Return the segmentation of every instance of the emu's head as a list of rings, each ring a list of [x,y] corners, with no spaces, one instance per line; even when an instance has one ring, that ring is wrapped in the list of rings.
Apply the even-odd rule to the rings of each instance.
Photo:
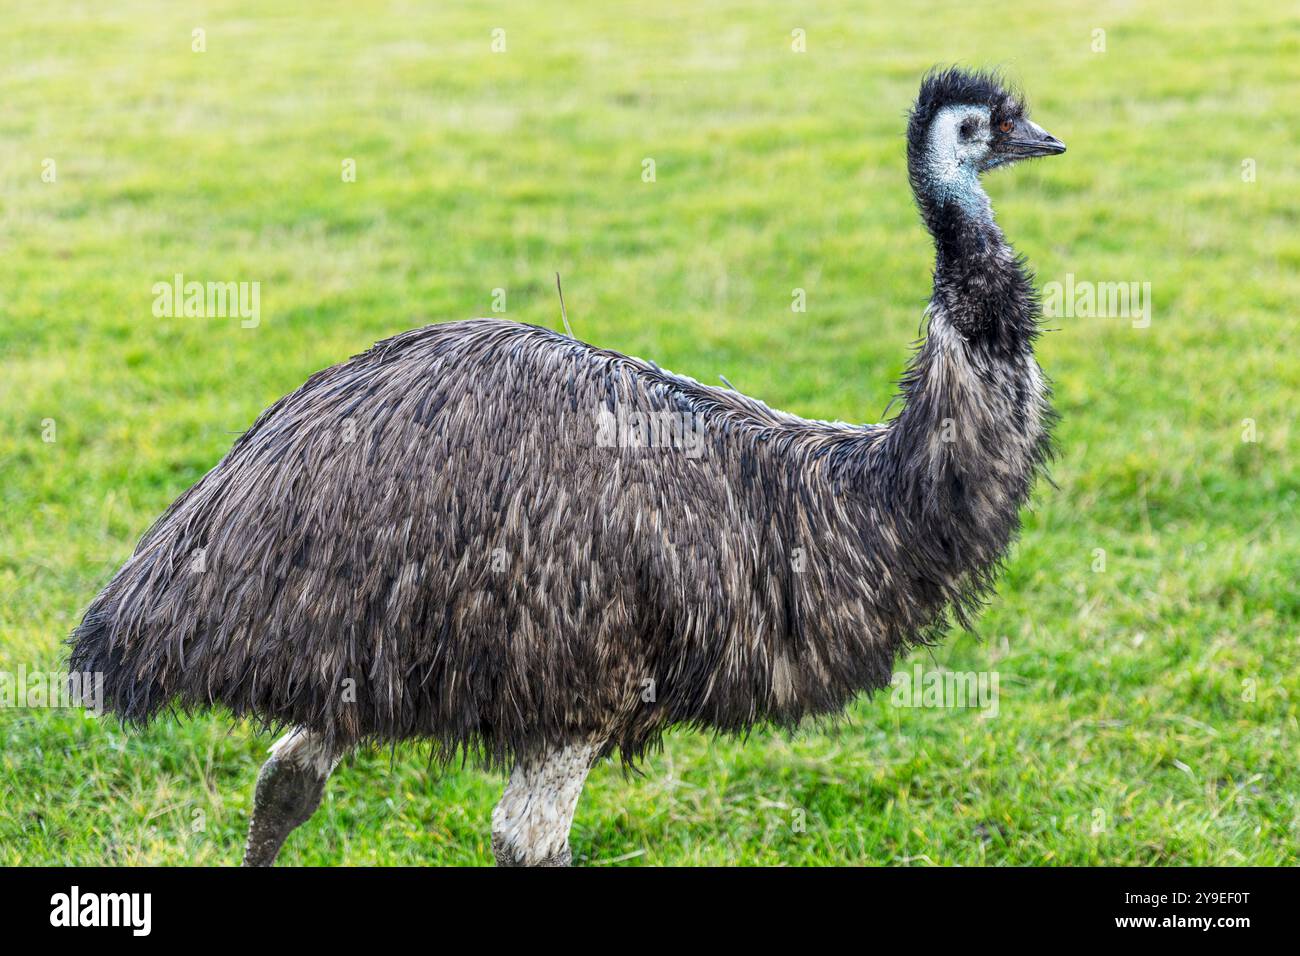
[[[972,211],[987,207],[978,181],[979,173],[1028,158],[1064,153],[1065,145],[1029,119],[1023,98],[1006,88],[995,74],[952,68],[932,71],[923,78],[920,93],[909,117],[907,149],[910,179],[919,201],[941,203],[954,200]]]

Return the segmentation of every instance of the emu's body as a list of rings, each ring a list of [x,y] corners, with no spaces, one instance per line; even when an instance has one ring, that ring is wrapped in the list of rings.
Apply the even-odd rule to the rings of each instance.
[[[295,727],[263,769],[247,860],[270,863],[288,831],[310,813],[337,757],[358,742],[424,739],[445,759],[462,752],[515,770],[493,825],[501,862],[567,862],[567,831],[587,767],[608,752],[634,761],[673,724],[731,732],[838,711],[856,694],[884,686],[901,649],[938,636],[952,611],[961,620],[988,590],[1049,445],[1046,386],[1032,353],[1036,311],[1031,282],[991,219],[965,201],[928,200],[919,156],[908,155],[923,214],[936,238],[938,260],[928,333],[901,385],[903,410],[885,426],[805,421],[750,399],[539,328],[489,319],[407,331],[319,374],[264,412],[217,466],[170,507],[91,606],[74,636],[73,669],[103,672],[108,707],[141,722],[172,701],[191,708],[219,703],[268,723]]]

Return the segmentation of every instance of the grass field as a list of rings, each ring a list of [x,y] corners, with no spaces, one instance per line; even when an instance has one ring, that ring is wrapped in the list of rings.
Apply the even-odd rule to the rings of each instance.
[[[879,421],[928,297],[931,253],[904,182],[902,121],[922,70],[939,61],[1005,65],[1032,96],[1035,118],[1070,145],[1067,156],[993,176],[988,187],[1006,231],[1045,282],[1150,282],[1150,327],[1121,316],[1054,318],[1039,350],[1063,416],[1055,487],[1041,486],[997,596],[978,627],[901,666],[999,674],[999,712],[894,707],[888,693],[860,702],[842,724],[736,742],[677,733],[634,779],[605,764],[593,772],[574,825],[575,860],[589,864],[1296,864],[1300,839],[1300,578],[1295,415],[1300,375],[1294,332],[1300,289],[1300,15],[1268,0],[1179,4],[1095,2],[1001,5],[820,4],[797,14],[777,3],[566,4],[553,16],[535,4],[297,3],[212,3],[53,3],[5,12],[0,94],[0,670],[53,670],[78,615],[165,506],[213,465],[262,408],[318,370],[404,328],[492,313],[504,289],[505,317],[558,327],[557,270],[576,335],[713,383],[719,374],[771,404],[811,417]],[[62,709],[0,709],[0,864],[217,864],[237,861],[266,739],[220,715],[158,723],[142,735]],[[293,864],[486,864],[499,777],[470,770],[440,773],[416,747],[350,757],[335,775],[319,814],[291,838],[280,860]],[[260,320],[154,317],[152,286],[179,274],[200,281],[260,282]],[[807,312],[791,311],[794,288],[806,290]],[[806,30],[806,53],[792,51],[793,29]]]

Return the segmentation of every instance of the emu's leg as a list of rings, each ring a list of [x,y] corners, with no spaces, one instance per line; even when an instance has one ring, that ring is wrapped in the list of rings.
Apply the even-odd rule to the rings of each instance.
[[[492,813],[492,844],[497,866],[569,866],[572,858],[568,840],[572,821],[585,779],[599,749],[596,744],[577,743],[517,759],[502,797]]]
[[[254,808],[243,862],[243,866],[271,866],[283,843],[290,832],[309,818],[319,805],[325,783],[341,756],[329,750],[321,739],[309,731],[299,728],[284,736],[271,747],[271,756],[262,767],[257,780]]]

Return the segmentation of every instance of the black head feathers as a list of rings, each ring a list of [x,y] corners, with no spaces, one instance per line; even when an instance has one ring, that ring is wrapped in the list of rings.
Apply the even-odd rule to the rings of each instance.
[[[923,144],[926,130],[937,113],[946,107],[958,105],[986,105],[992,112],[995,123],[1007,118],[1014,119],[1024,114],[1025,108],[1023,97],[1008,85],[1001,75],[993,71],[967,70],[956,67],[943,69],[936,67],[924,75],[918,96],[909,117],[908,134],[909,150],[918,150]]]

